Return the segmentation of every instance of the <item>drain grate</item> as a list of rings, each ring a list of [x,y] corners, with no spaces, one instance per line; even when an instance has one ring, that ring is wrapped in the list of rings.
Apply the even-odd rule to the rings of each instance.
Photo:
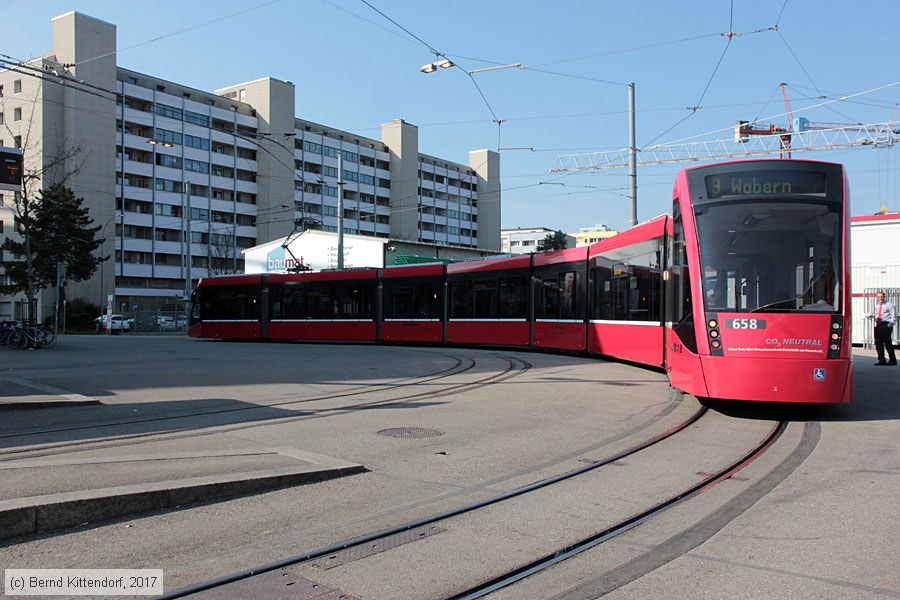
[[[375,433],[380,435],[389,437],[411,439],[435,437],[441,436],[446,433],[442,430],[430,428],[406,427],[400,428],[393,428],[381,430]]]
[[[340,566],[347,563],[364,558],[446,531],[446,529],[433,525],[425,525],[401,532],[382,539],[353,547],[313,561],[307,564],[325,570]]]

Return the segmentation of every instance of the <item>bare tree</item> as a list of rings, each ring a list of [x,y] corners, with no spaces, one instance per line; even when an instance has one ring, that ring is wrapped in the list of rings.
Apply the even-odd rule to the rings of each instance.
[[[235,227],[230,225],[210,230],[208,242],[205,248],[208,263],[207,267],[209,275],[221,275],[234,274],[240,272],[237,266],[240,252],[235,243]]]

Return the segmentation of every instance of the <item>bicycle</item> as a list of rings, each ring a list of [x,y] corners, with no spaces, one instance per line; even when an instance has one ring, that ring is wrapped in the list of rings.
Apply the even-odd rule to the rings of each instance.
[[[55,332],[51,327],[43,325],[18,323],[7,336],[7,345],[17,349],[38,348],[46,347],[55,342],[56,338]]]

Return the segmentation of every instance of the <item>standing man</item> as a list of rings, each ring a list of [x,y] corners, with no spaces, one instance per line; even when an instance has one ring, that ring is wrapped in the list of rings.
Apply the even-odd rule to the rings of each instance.
[[[893,366],[897,365],[892,336],[893,328],[896,322],[896,310],[894,306],[891,302],[885,301],[885,296],[884,292],[880,291],[875,294],[876,304],[872,312],[866,317],[874,320],[874,336],[878,360],[875,364],[878,366],[886,365]],[[885,347],[888,351],[889,361],[885,363],[884,356]]]

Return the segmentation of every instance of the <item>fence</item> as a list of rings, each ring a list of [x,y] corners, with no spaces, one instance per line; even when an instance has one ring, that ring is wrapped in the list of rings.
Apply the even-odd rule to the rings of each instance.
[[[134,301],[130,306],[133,310],[126,316],[132,320],[132,332],[139,333],[184,334],[187,330],[189,304],[185,302],[151,298],[145,299],[141,298]]]
[[[882,290],[885,294],[885,300],[891,303],[896,309],[900,304],[900,288],[865,288],[863,298],[854,298],[854,314],[853,318],[854,324],[854,341],[862,344],[867,348],[874,348],[874,323],[865,317],[872,313],[875,308],[875,293]],[[893,345],[900,343],[900,328],[896,324],[893,331]]]

